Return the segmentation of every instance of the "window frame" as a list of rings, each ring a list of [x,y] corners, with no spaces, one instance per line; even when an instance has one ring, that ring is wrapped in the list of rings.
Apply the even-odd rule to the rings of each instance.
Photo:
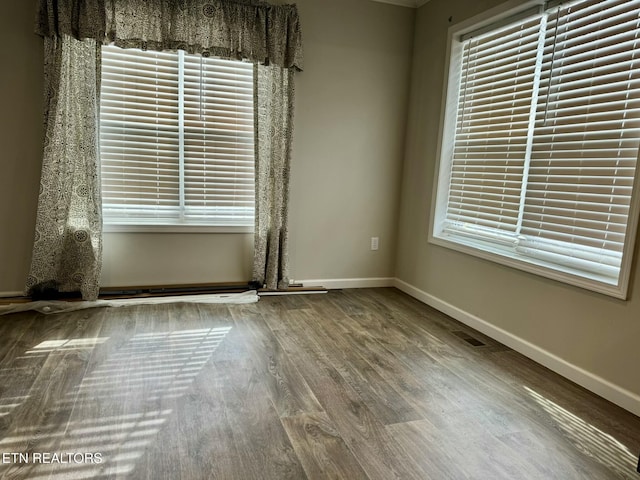
[[[111,216],[103,217],[103,232],[108,233],[220,233],[225,234],[254,233],[256,208],[254,203],[251,223],[244,224],[232,223],[225,224],[223,220],[209,220],[186,222],[183,218],[183,201],[180,201],[180,217],[172,218],[159,218],[154,220],[153,216],[146,217],[134,217],[126,218],[126,216],[116,217]],[[182,86],[185,81],[181,78],[184,69],[183,64],[187,59],[178,58],[178,81]],[[183,182],[183,169],[182,162],[186,162],[186,158],[181,161],[179,181],[180,195],[185,195],[185,186]],[[185,115],[184,108],[184,100],[179,96],[176,106],[180,109],[179,115]],[[184,119],[179,119],[179,130],[178,135],[182,138],[185,134],[181,132],[186,130]],[[100,131],[97,141],[101,144]],[[181,53],[185,56],[190,54],[186,52]],[[171,52],[181,55],[179,51]],[[255,181],[255,170],[254,172],[254,183]],[[111,43],[110,47],[115,47]]]
[[[541,0],[511,0],[450,27],[447,33],[447,43],[444,69],[443,90],[430,212],[428,238],[429,243],[540,276],[623,300],[627,299],[633,256],[637,233],[640,208],[640,160],[636,166],[621,265],[617,284],[608,283],[574,269],[530,258],[524,259],[516,254],[511,255],[506,252],[487,243],[481,249],[477,246],[482,242],[476,241],[467,243],[453,240],[442,235],[448,200],[451,169],[452,151],[455,139],[458,99],[462,60],[462,35],[478,30],[519,15],[533,8],[543,9],[545,2]]]

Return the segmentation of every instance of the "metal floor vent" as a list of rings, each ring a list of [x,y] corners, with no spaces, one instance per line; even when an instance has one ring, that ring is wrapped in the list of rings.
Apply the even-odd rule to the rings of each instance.
[[[453,331],[452,333],[459,337],[471,345],[475,347],[486,346],[486,344],[476,338],[473,337],[466,332],[462,331]]]

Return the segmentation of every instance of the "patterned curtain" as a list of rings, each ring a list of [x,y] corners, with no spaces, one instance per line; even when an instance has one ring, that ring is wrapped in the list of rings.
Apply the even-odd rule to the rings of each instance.
[[[288,248],[288,214],[290,165],[293,122],[294,88],[293,71],[275,66],[256,65],[254,79],[254,90],[256,110],[255,120],[256,126],[255,144],[256,148],[256,218],[254,247],[253,282],[257,286],[265,286],[269,289],[285,289],[289,287]]]
[[[113,43],[124,48],[167,50],[181,49],[191,53],[200,53],[250,61],[256,64],[256,219],[253,281],[272,289],[288,287],[287,228],[289,173],[292,128],[293,72],[302,69],[302,40],[296,5],[275,5],[253,0],[37,0],[36,33],[45,38],[45,127],[46,131],[32,266],[27,282],[27,290],[33,295],[44,290],[62,292],[79,290],[87,301],[98,296],[102,248],[101,199],[99,172],[99,124],[100,45],[104,43]]]
[[[277,65],[281,67],[302,70],[302,37],[297,7],[293,5],[274,5],[254,0],[37,0],[36,33],[43,37],[59,37],[65,34],[77,39],[94,38],[99,42],[112,43],[123,48],[138,48],[162,51],[180,49],[192,53],[206,53],[224,58],[240,59],[265,65]]]
[[[27,283],[29,293],[34,294],[43,289],[61,292],[80,291],[84,299],[97,298],[102,252],[102,233],[97,128],[97,107],[99,103],[100,61],[100,48],[94,39],[80,40],[64,35],[45,39],[45,131],[43,160],[32,261]]]
[[[104,0],[106,4],[106,41],[123,48],[139,48],[159,51],[180,49],[192,53],[205,53],[223,58],[246,60],[256,63],[277,65],[284,68],[295,68],[301,71],[302,63],[301,31],[296,5],[270,5],[262,2],[253,4],[236,0]]]

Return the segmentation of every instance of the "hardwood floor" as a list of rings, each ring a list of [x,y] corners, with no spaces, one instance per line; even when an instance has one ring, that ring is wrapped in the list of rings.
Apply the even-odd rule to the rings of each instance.
[[[263,297],[257,304],[239,305],[178,304],[96,309],[49,316],[25,312],[0,318],[0,479],[337,479],[589,479],[640,478],[636,470],[640,448],[640,419],[545,369],[504,346],[393,289],[338,290],[322,295]]]

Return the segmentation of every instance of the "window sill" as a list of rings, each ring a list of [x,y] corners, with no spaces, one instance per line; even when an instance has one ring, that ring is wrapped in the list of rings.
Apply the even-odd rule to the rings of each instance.
[[[199,225],[147,225],[125,224],[105,224],[103,227],[103,233],[177,233],[196,234],[200,233],[231,234],[251,234],[255,231],[253,226],[221,226]]]

